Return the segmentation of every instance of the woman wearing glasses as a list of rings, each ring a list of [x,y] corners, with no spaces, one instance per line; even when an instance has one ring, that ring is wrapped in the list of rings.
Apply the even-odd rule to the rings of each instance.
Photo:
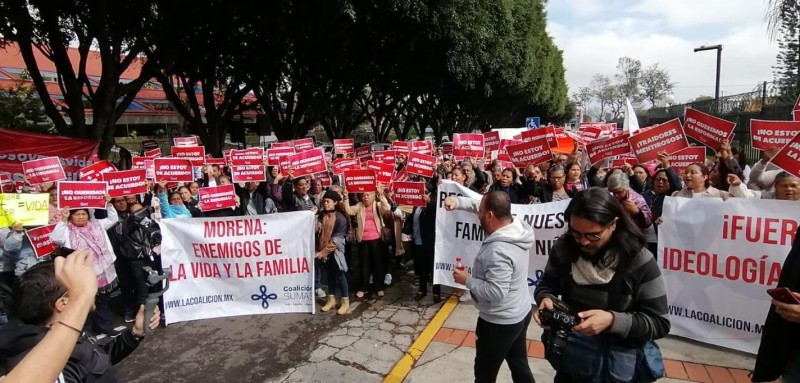
[[[523,179],[523,184],[529,195],[535,197],[542,203],[553,202],[570,199],[575,194],[571,191],[566,189],[566,175],[564,167],[558,165],[554,165],[549,168],[547,172],[547,183],[528,181]]]
[[[650,341],[664,337],[670,330],[666,291],[659,267],[652,255],[645,247],[645,238],[618,201],[605,189],[591,188],[575,195],[565,212],[565,218],[569,225],[569,233],[557,240],[552,249],[543,275],[535,291],[535,298],[540,310],[533,317],[542,326],[542,311],[554,312],[554,302],[561,311],[568,310],[576,314],[578,324],[561,333],[557,327],[546,327],[543,336],[546,357],[557,371],[555,383],[593,381],[598,376],[605,377],[599,381],[625,382],[643,378],[649,372],[636,363],[643,346],[652,347]]]
[[[647,247],[657,259],[657,239],[658,227],[663,210],[664,198],[673,194],[681,189],[681,182],[679,177],[671,167],[668,156],[664,153],[659,153],[660,168],[654,174],[652,178],[652,188],[644,193],[643,196],[652,213],[653,225],[644,232],[648,242]]]

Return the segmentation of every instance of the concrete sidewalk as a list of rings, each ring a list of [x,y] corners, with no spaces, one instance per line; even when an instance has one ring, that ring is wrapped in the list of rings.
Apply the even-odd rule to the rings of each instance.
[[[471,302],[460,303],[452,296],[411,348],[423,349],[420,356],[406,362],[410,367],[410,371],[402,369],[403,361],[399,363],[387,378],[386,382],[433,382],[472,381],[475,352],[475,336],[474,331],[478,315],[477,311]],[[657,341],[665,358],[666,376],[658,382],[702,382],[749,383],[748,372],[754,365],[754,357],[748,354],[706,345],[676,337],[667,338]],[[549,364],[543,357],[543,346],[540,340],[542,330],[532,322],[527,334],[529,362],[537,382],[553,382],[554,372]],[[511,382],[510,372],[504,361],[498,377],[498,382]],[[425,339],[425,333],[432,334],[431,339]]]

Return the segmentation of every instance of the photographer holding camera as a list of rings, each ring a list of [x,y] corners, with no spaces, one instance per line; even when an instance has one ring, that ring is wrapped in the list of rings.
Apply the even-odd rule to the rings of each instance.
[[[643,234],[617,200],[606,189],[590,188],[579,193],[573,198],[565,212],[565,218],[569,225],[569,232],[557,240],[552,249],[543,275],[535,291],[535,298],[540,308],[534,315],[535,321],[546,330],[542,336],[546,358],[557,372],[554,382],[628,382],[653,381],[663,376],[663,364],[660,353],[653,340],[664,337],[670,330],[666,291],[660,270],[653,256],[646,248]]]
[[[53,357],[52,364],[42,363],[42,374],[49,375],[53,366],[63,366],[62,376],[64,382],[117,382],[116,373],[112,366],[130,354],[145,336],[145,306],[140,307],[133,327],[101,347],[94,343],[94,339],[86,336],[82,330],[86,312],[93,304],[97,288],[97,281],[91,277],[94,271],[90,268],[92,256],[88,250],[80,250],[68,255],[66,261],[56,259],[57,269],[52,262],[40,263],[28,270],[20,279],[14,303],[16,319],[0,329],[0,360],[6,370],[10,370],[19,364],[23,370],[20,374],[28,376],[30,369],[30,360],[38,360],[49,355]],[[78,339],[64,367],[64,355],[70,344],[63,344],[68,340]],[[150,329],[154,329],[159,325],[160,314],[157,310],[147,324]],[[53,343],[53,338],[60,343],[60,347]],[[25,358],[30,351],[32,358]],[[36,347],[42,342],[42,347]]]

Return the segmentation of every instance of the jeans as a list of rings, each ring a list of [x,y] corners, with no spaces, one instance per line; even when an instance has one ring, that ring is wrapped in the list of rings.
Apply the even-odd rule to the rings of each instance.
[[[335,259],[331,256],[327,263],[328,289],[328,293],[334,297],[336,294],[336,287],[339,286],[341,293],[341,297],[349,297],[349,288],[348,284],[347,273],[341,270],[340,269]]]
[[[384,256],[386,252],[386,246],[379,237],[378,239],[359,242],[358,250],[361,275],[360,276],[361,280],[359,284],[358,291],[367,291],[370,287],[369,278],[372,274],[374,287],[379,291],[384,290],[385,285],[383,284],[385,273],[384,260]]]
[[[800,350],[795,349],[790,356],[788,360],[781,378],[782,383],[800,383]]]
[[[491,323],[479,318],[476,327],[476,355],[474,365],[475,383],[496,382],[497,375],[502,362],[506,361],[511,371],[513,383],[530,382],[535,382],[534,378],[529,366],[527,357],[526,336],[527,329],[531,319],[530,311],[523,320],[515,324],[505,325]]]

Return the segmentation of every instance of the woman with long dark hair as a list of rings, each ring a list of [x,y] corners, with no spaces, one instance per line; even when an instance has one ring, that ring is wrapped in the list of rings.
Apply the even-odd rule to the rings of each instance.
[[[517,182],[518,178],[517,173],[514,169],[506,168],[501,171],[500,179],[495,182],[490,188],[489,191],[499,190],[504,192],[509,195],[509,198],[512,204],[516,204],[523,203],[523,200],[527,202],[527,196],[523,192],[521,184]]]
[[[658,264],[645,246],[645,237],[620,204],[606,189],[591,188],[576,194],[565,211],[565,219],[569,226],[569,232],[557,240],[552,249],[543,275],[535,291],[535,298],[540,310],[553,311],[555,306],[574,312],[580,322],[565,335],[546,330],[542,337],[545,348],[545,356],[557,371],[555,382],[583,382],[599,376],[617,376],[619,381],[631,381],[647,372],[638,370],[635,362],[614,364],[597,362],[610,359],[636,361],[642,347],[654,347],[647,342],[664,337],[670,328],[666,290]],[[543,325],[541,314],[537,310],[535,317],[536,323]],[[558,340],[564,336],[563,343],[557,350]]]
[[[349,287],[347,277],[348,268],[345,257],[345,246],[346,238],[349,227],[349,220],[342,204],[342,196],[337,192],[329,190],[322,195],[322,209],[318,214],[320,229],[318,235],[316,259],[328,258],[326,263],[328,279],[328,301],[320,310],[324,312],[332,310],[336,304],[336,287],[338,286],[341,292],[341,303],[337,314],[344,315],[349,311]]]
[[[564,167],[558,165],[554,165],[547,169],[547,183],[528,181],[524,182],[527,193],[537,198],[542,203],[552,202],[570,199],[575,194],[565,187],[566,176]]]
[[[711,174],[709,168],[703,164],[699,163],[693,163],[687,167],[684,173],[683,180],[685,185],[684,189],[673,193],[672,196],[676,197],[695,198],[709,197],[727,199],[730,193],[718,189],[711,185]]]

